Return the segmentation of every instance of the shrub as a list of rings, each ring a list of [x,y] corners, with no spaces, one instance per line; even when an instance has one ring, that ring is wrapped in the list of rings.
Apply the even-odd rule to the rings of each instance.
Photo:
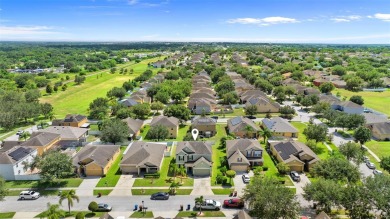
[[[222,184],[224,180],[226,177],[225,177],[220,173],[218,173],[216,177],[216,183],[218,184]]]
[[[160,176],[160,172],[155,172],[157,173],[148,173],[144,174],[144,178],[159,178]]]
[[[98,207],[98,204],[94,201],[93,201],[88,205],[88,209],[93,212],[97,211]]]
[[[253,169],[254,175],[260,175],[263,169],[264,168],[260,166],[258,168],[257,166],[254,170]]]
[[[286,164],[282,162],[281,162],[276,165],[276,166],[280,174],[285,174],[290,171],[290,167]]]
[[[262,169],[263,167],[263,171],[268,171],[268,166],[263,166]]]
[[[84,219],[85,217],[83,212],[78,212],[76,215],[75,219]]]

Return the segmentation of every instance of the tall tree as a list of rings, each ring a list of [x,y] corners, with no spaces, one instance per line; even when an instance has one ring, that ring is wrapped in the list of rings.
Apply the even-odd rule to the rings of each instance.
[[[45,152],[42,158],[40,160],[38,165],[37,166],[41,171],[41,176],[44,181],[50,182],[50,183],[55,181],[56,179],[60,179],[66,177],[72,173],[74,169],[73,168],[72,160],[71,157],[66,154],[62,153],[61,152],[56,150]]]
[[[390,176],[385,174],[384,174],[380,176],[370,177],[366,178],[365,185],[369,192],[368,194],[371,200],[375,207],[380,213],[382,217],[380,218],[389,218],[390,216],[390,201],[389,203],[390,197]]]
[[[169,134],[169,131],[165,126],[161,125],[157,125],[152,127],[151,127],[148,132],[146,136],[146,138],[151,139],[156,139],[158,141],[162,139],[164,139],[168,138]]]
[[[339,150],[347,159],[347,160],[355,162],[357,164],[359,164],[363,162],[364,151],[359,144],[353,142],[350,142],[340,145]]]
[[[146,119],[150,113],[151,111],[150,105],[147,103],[141,103],[143,104],[138,104],[132,107],[131,110],[133,114],[134,114],[136,118],[141,119]]]
[[[359,105],[363,105],[364,104],[364,100],[362,96],[358,95],[354,95],[352,96],[351,96],[349,100],[352,102],[353,102]]]
[[[386,156],[388,157],[382,157],[380,163],[380,167],[389,172],[390,172],[390,156]]]
[[[248,184],[244,190],[243,198],[248,204],[251,211],[252,216],[256,217],[260,219],[277,219],[281,218],[290,219],[296,218],[299,216],[300,208],[299,202],[297,200],[294,193],[290,189],[279,183],[277,179],[268,177],[263,177],[255,176],[252,183]]]
[[[311,173],[315,176],[322,177],[325,179],[347,182],[358,182],[360,179],[360,173],[358,167],[352,164],[346,159],[342,157],[333,156],[326,160],[321,160],[312,168]]]
[[[23,139],[25,141],[32,135],[27,131],[25,131],[23,132],[19,135],[19,139]]]
[[[8,190],[5,185],[5,181],[3,177],[0,176],[0,200],[1,202],[4,198],[4,197],[8,195]]]
[[[45,211],[46,218],[49,219],[59,219],[65,217],[65,212],[62,210],[60,208],[58,204],[53,204],[47,203],[47,208],[49,209]]]
[[[119,119],[115,118],[113,119],[109,119],[104,121],[102,125],[101,138],[102,142],[111,142],[115,144],[124,141],[129,135],[129,129],[126,123]]]
[[[363,126],[360,126],[355,130],[354,135],[355,140],[357,141],[362,145],[366,142],[370,140],[372,135],[370,129]]]
[[[250,105],[246,107],[245,108],[245,114],[248,115],[252,116],[256,114],[257,112],[257,106],[255,105]]]
[[[320,177],[320,179],[306,185],[303,189],[304,192],[303,195],[304,198],[309,201],[314,201],[317,203],[318,207],[325,211],[326,213],[330,213],[332,207],[336,207],[340,205],[340,201],[342,197],[341,188],[338,183],[332,180],[322,179]]]
[[[307,139],[311,139],[316,141],[316,143],[321,142],[326,140],[326,136],[328,131],[327,127],[325,125],[317,124],[310,124],[304,129],[303,134],[305,134]]]
[[[264,140],[264,144],[266,141],[266,139],[270,138],[272,135],[271,129],[270,131],[267,127],[264,127],[264,128],[260,130],[260,134],[263,138]]]
[[[73,189],[69,190],[66,190],[62,191],[59,201],[59,204],[62,205],[62,202],[65,200],[67,200],[68,204],[68,211],[70,215],[70,210],[72,206],[73,208],[74,202],[72,201],[77,200],[75,201],[79,202],[79,198],[76,194],[76,191]]]
[[[44,104],[40,104],[41,112],[44,116],[46,118],[48,118],[49,114],[53,112],[53,106],[49,103],[42,103]]]
[[[322,83],[319,87],[320,91],[323,93],[329,93],[333,90],[334,90],[335,87],[332,82],[324,82],[326,83]]]
[[[190,119],[190,111],[186,106],[182,105],[177,105],[173,104],[175,105],[171,105],[167,107],[166,107],[163,113],[166,116],[171,117],[175,117],[179,119],[180,121],[181,122],[186,121]]]
[[[372,202],[371,201],[369,197],[370,197],[370,192],[364,185],[358,184],[348,184],[348,186],[342,188],[343,191],[341,197],[341,204],[345,209],[348,215],[351,219],[371,219],[375,218],[370,212],[373,208]]]

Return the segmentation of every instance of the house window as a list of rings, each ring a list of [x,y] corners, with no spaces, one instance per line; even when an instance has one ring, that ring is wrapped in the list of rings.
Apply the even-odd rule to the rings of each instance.
[[[242,158],[237,158],[237,162],[242,162]]]
[[[254,151],[254,157],[261,157],[262,153],[261,151]]]
[[[18,170],[18,174],[20,175],[21,171],[22,170]]]
[[[189,156],[188,155],[187,159],[192,161],[193,159],[193,155]]]

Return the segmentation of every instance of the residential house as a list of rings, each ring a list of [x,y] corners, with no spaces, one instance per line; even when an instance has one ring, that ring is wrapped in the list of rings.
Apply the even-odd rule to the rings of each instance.
[[[260,131],[260,130],[253,121],[245,117],[240,116],[227,120],[228,132],[232,134],[233,134],[237,137],[244,138],[257,138],[258,136],[258,131]]]
[[[197,93],[206,93],[212,95],[214,97],[218,94],[211,88],[197,88],[199,89],[194,89],[192,90],[192,94]]]
[[[205,116],[196,116],[192,121],[191,127],[192,129],[196,129],[199,131],[199,135],[206,137],[208,137],[207,138],[215,135],[217,131],[216,130],[216,120],[215,120],[212,118]]]
[[[187,173],[192,174],[195,176],[211,176],[212,170],[212,145],[210,142],[196,141],[185,141],[183,142],[178,142],[176,152],[176,163],[179,165],[183,165],[187,168]]]
[[[364,116],[365,120],[365,122],[366,126],[377,123],[381,123],[389,121],[388,120],[386,115],[382,115],[374,113],[363,113],[362,115]]]
[[[165,144],[147,142],[139,141],[135,141],[130,145],[128,150],[123,156],[120,166],[122,173],[127,174],[136,174],[140,175],[142,173],[154,173],[160,170],[163,161],[164,155],[164,151],[167,149]]]
[[[38,153],[40,156],[45,152],[57,146],[60,140],[60,134],[44,132],[34,132],[29,139],[21,144],[21,146],[31,147],[37,149]]]
[[[236,171],[236,172],[240,172],[247,171],[249,167],[260,166],[258,165],[263,165],[263,160],[262,156],[263,150],[258,140],[248,139],[237,139],[233,140],[226,140],[226,155],[228,160],[229,168]]]
[[[315,153],[307,146],[303,143],[289,139],[291,140],[285,141],[268,141],[272,154],[279,162],[283,162],[289,166],[291,171],[295,171],[299,172],[308,171],[320,160]]]
[[[272,136],[278,136],[292,138],[297,138],[298,136],[299,131],[293,126],[285,119],[278,117],[274,117],[270,119],[266,118],[265,117],[262,121],[262,126],[263,128],[267,128],[272,132]]]
[[[192,112],[193,113],[198,115],[203,114],[203,113],[208,114],[214,111],[217,105],[217,101],[215,99],[203,98],[190,98],[188,101],[188,107]]]
[[[376,123],[368,125],[368,128],[371,130],[372,134],[373,137],[379,140],[383,140],[390,141],[390,121],[385,121],[387,122],[377,123]]]
[[[128,125],[129,131],[129,137],[133,139],[135,139],[140,133],[140,131],[144,123],[144,121],[139,119],[135,119],[128,117],[128,118],[121,120],[123,121]]]
[[[189,98],[191,99],[195,98],[196,100],[196,98],[201,99],[213,99],[211,100],[215,99],[215,97],[212,93],[200,92],[193,92],[190,96]],[[204,89],[203,87],[202,89]]]
[[[253,105],[256,106],[258,114],[259,113],[274,113],[279,112],[280,108],[280,105],[277,103],[271,100],[267,97],[261,96],[256,96],[258,97],[253,97],[248,100],[245,105],[246,107],[253,106]]]
[[[83,142],[86,142],[88,134],[88,130],[89,129],[66,126],[50,126],[38,132],[42,132],[58,134],[60,135],[60,141],[57,143],[62,147],[72,147],[81,146]]]
[[[120,146],[114,145],[94,145],[90,144],[85,146],[79,151],[77,153],[72,159],[73,166],[75,167],[76,172],[84,176],[104,176],[108,172],[111,167],[113,163],[120,154]]]
[[[295,80],[291,78],[286,78],[288,79],[283,80],[281,84],[285,86],[294,85],[300,85],[300,82]]]
[[[357,104],[350,101],[342,101],[340,100],[336,97],[332,95],[320,95],[320,102],[325,102],[329,103],[332,109],[342,111],[349,114],[363,114],[364,112],[364,107],[361,107],[363,106]]]
[[[89,124],[87,122],[87,117],[82,115],[77,114],[77,115],[72,114],[68,114],[63,120],[54,120],[52,123],[53,126],[66,126],[77,127],[88,128],[89,126]]]
[[[125,106],[130,108],[131,107],[135,106],[136,105],[140,103],[135,100],[131,98],[126,98],[128,99],[121,100],[120,103],[121,104]]]
[[[26,163],[31,163],[35,157],[38,153],[37,149],[29,147],[16,146],[9,148],[4,151],[0,152],[0,175],[6,180],[40,180],[39,174],[32,173],[30,169],[25,170]]]
[[[239,98],[241,103],[244,104],[250,99],[256,97],[267,97],[266,93],[265,93],[259,89],[251,89],[253,90],[248,90],[241,92],[238,93]]]
[[[159,125],[161,125],[167,128],[169,132],[168,138],[176,138],[178,134],[179,124],[179,119],[178,119],[174,117],[160,116],[156,116],[158,117],[153,117],[152,122],[151,120],[150,126],[153,127]]]

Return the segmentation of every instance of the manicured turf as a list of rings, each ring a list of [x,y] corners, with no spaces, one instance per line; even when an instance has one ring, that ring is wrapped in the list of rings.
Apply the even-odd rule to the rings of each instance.
[[[123,153],[126,148],[127,147],[121,147],[121,151],[120,154],[113,163],[111,167],[108,171],[106,175],[106,176],[101,178],[96,186],[97,187],[114,187],[117,183],[120,177],[121,173],[119,165],[123,155]]]
[[[132,195],[150,195],[159,192],[169,192],[169,189],[143,189],[145,190],[139,189],[132,189]],[[190,195],[192,191],[192,189],[176,189],[176,195]]]
[[[131,218],[153,218],[154,216],[152,211],[146,211],[145,213],[140,211],[137,211],[133,213],[130,217]]]
[[[215,143],[212,147],[212,157],[213,163],[212,170],[211,185],[217,185],[216,182],[216,177],[218,173],[220,173],[219,167],[220,168],[221,166],[220,158],[227,156],[226,155],[226,153],[224,149],[219,149],[220,143],[220,139],[225,136],[227,136],[226,131],[225,129],[226,125],[217,124],[216,128],[217,134],[211,138],[209,139],[216,142]],[[232,183],[233,185],[233,181],[232,179]]]
[[[342,97],[347,97],[347,99],[354,95],[359,95],[363,97],[364,101],[364,107],[371,108],[375,110],[386,114],[390,117],[390,112],[388,107],[390,104],[390,89],[387,89],[387,91],[381,92],[367,92],[369,91],[354,92],[348,91],[344,89],[336,89],[332,92],[335,96],[339,91],[342,99]]]
[[[85,82],[81,85],[71,86],[72,82],[68,84],[68,88],[65,92],[59,91],[49,96],[44,96],[41,98],[41,102],[47,102],[52,104],[54,108],[54,113],[57,118],[63,118],[65,115],[70,113],[87,115],[87,110],[91,102],[98,97],[105,97],[108,90],[116,86],[121,87],[124,82],[135,78],[144,71],[149,68],[155,72],[157,72],[157,70],[146,65],[150,62],[153,62],[162,58],[154,58],[145,60],[133,65],[132,68],[134,68],[134,73],[125,75],[104,73],[98,74],[98,78],[95,76],[87,77]],[[117,68],[120,69],[119,65]]]
[[[286,180],[285,181],[285,186],[292,186],[294,185],[291,181],[289,177],[284,175],[280,175],[277,169],[275,164],[271,158],[271,157],[265,149],[265,148],[264,144],[261,144],[264,150],[263,153],[263,167],[268,167],[268,171],[264,171],[265,176],[274,177],[275,177]]]
[[[366,146],[372,151],[380,158],[390,156],[390,141],[376,141],[372,140],[370,141],[365,143],[364,145]]]
[[[181,211],[175,216],[178,217],[211,217],[225,217],[224,213],[220,211],[206,211],[202,210],[202,215],[200,216],[198,215],[199,211]]]
[[[97,189],[93,190],[93,195],[96,196],[99,194],[97,193],[101,193],[102,196],[107,195],[109,195],[112,191],[112,189]]]
[[[8,188],[37,188],[56,187],[78,187],[81,183],[83,180],[84,179],[76,178],[71,178],[67,179],[61,179],[57,180],[55,184],[40,183],[40,181],[22,181],[24,180],[18,181],[7,181],[5,184],[7,189]]]
[[[232,189],[230,188],[225,188],[223,189],[212,189],[212,190],[215,196],[216,195],[230,195],[232,191]]]
[[[13,218],[13,216],[14,216],[16,212],[3,212],[5,213],[0,213],[0,218],[2,219],[6,219]]]
[[[106,213],[104,212],[95,212],[93,213],[89,211],[75,211],[71,211],[69,215],[68,211],[64,211],[65,213],[65,217],[68,218],[75,218],[76,214],[80,212],[83,212],[86,219],[87,218],[97,218]],[[34,217],[35,218],[45,218],[46,216],[46,212],[44,211]]]

